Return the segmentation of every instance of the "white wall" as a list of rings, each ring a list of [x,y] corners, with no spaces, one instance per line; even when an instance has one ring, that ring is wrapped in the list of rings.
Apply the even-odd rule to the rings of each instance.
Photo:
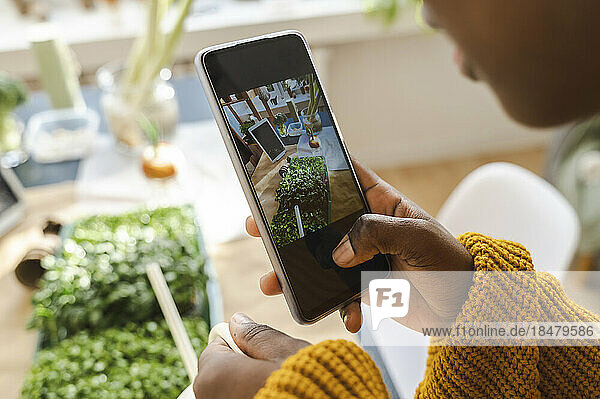
[[[460,75],[453,62],[453,46],[441,34],[424,33],[329,47],[326,56],[317,56],[317,63],[326,64],[325,84],[337,118],[351,152],[374,168],[452,158],[460,156],[529,147],[545,142],[549,135],[522,127],[509,120],[485,85],[468,81]]]

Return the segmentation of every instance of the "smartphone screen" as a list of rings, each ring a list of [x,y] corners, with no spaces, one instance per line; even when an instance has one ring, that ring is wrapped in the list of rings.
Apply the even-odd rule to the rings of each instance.
[[[390,270],[386,258],[380,255],[357,267],[349,269],[340,268],[333,262],[332,251],[360,216],[369,211],[354,175],[351,164],[335,125],[329,105],[324,97],[321,84],[316,75],[304,42],[298,35],[290,34],[244,43],[207,53],[204,57],[204,65],[216,95],[233,141],[265,223],[275,247],[287,281],[304,320],[311,322],[360,293],[361,271],[382,271]]]

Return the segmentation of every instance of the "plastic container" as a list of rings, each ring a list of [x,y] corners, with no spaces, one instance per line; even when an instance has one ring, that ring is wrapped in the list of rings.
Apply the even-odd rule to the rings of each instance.
[[[302,122],[293,122],[288,125],[287,130],[287,135],[291,137],[296,137],[301,135],[304,131]]]
[[[99,116],[95,111],[88,109],[61,109],[40,112],[32,116],[28,124],[25,139],[25,148],[31,153],[31,157],[38,163],[52,163],[80,159],[84,157],[92,150],[99,125]]]

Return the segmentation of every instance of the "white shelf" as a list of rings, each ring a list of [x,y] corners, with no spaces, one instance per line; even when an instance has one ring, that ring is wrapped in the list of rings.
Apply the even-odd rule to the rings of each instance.
[[[411,12],[405,13],[403,18],[391,27],[384,27],[381,22],[365,16],[361,0],[269,0],[253,1],[219,0],[216,10],[201,14],[193,14],[188,17],[185,27],[186,31],[177,55],[178,59],[191,59],[199,49],[208,45],[285,29],[296,29],[302,31],[314,47],[323,47],[409,33],[418,31]],[[84,10],[78,1],[72,0],[70,4],[63,2],[58,10],[50,14],[49,22],[55,26],[76,55],[84,71],[91,71],[106,62],[125,57],[134,39],[143,29],[144,17],[144,3],[133,0],[121,0],[117,9],[110,9],[105,2],[99,2],[95,10]],[[29,49],[28,37],[34,22],[18,16],[11,0],[0,0],[0,9],[7,10],[0,15],[0,70],[6,70],[25,78],[36,77],[36,65]]]

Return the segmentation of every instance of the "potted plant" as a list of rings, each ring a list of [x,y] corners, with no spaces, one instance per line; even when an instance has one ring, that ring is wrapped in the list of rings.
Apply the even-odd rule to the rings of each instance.
[[[130,148],[144,144],[145,136],[137,122],[139,115],[143,113],[151,121],[166,135],[173,134],[177,125],[179,114],[173,88],[167,82],[171,75],[168,69],[173,61],[173,54],[183,32],[183,22],[189,12],[192,0],[181,0],[175,3],[168,0],[147,0],[148,10],[146,29],[143,35],[136,40],[125,63],[111,63],[99,69],[97,73],[98,84],[103,91],[102,104],[105,116],[113,133],[118,141]],[[168,16],[170,7],[177,7],[175,22],[169,26],[167,22],[171,20]]]
[[[287,116],[283,113],[277,113],[274,118],[274,122],[278,128],[279,129],[279,133],[281,137],[285,137],[286,135],[286,128],[285,123],[287,120]]]
[[[253,138],[249,133],[249,128],[255,124],[255,120],[251,119],[247,121],[245,121],[240,123],[240,132],[243,137],[244,141],[248,144],[255,144],[255,142]]]
[[[13,113],[14,109],[25,102],[27,97],[26,90],[21,82],[11,77],[6,73],[0,72],[0,153],[2,157],[3,164],[12,167],[18,165],[27,159],[26,155],[21,149],[21,142],[23,130],[23,123],[19,121]]]
[[[146,177],[152,179],[167,179],[175,176],[178,170],[177,163],[182,156],[181,153],[175,146],[160,140],[160,133],[156,125],[143,115],[140,115],[138,123],[147,136],[150,143],[142,152],[142,169]]]
[[[262,153],[262,151],[260,147],[253,138],[248,129],[256,123],[254,119],[249,120],[241,123],[240,126],[240,133],[243,135],[243,139],[254,156],[259,159]]]
[[[322,124],[320,116],[318,113],[319,104],[322,98],[322,93],[317,82],[312,74],[308,75],[310,101],[309,102],[308,107],[301,111],[301,118],[308,135],[317,135],[322,129]]]

